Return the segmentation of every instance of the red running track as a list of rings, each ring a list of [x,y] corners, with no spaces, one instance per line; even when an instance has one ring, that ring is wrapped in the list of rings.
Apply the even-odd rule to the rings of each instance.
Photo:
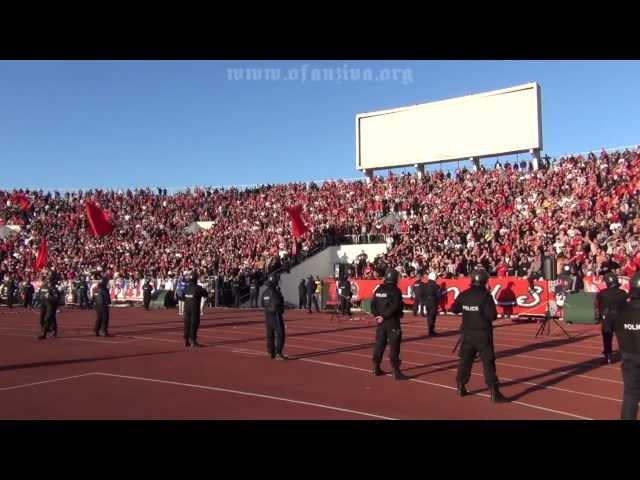
[[[38,341],[38,313],[3,307],[0,312],[0,419],[574,419],[618,419],[621,404],[622,384],[619,363],[604,366],[601,361],[601,342],[598,326],[572,325],[566,327],[576,337],[570,341],[553,325],[551,335],[534,339],[538,324],[497,321],[494,328],[498,372],[504,394],[513,400],[507,405],[491,404],[479,361],[474,364],[468,397],[457,398],[455,388],[457,357],[451,352],[458,338],[459,317],[438,317],[439,337],[426,337],[426,321],[409,313],[403,318],[402,369],[412,379],[398,382],[389,377],[374,377],[371,373],[371,357],[375,326],[367,317],[336,323],[329,314],[310,314],[297,310],[285,312],[287,337],[285,351],[292,359],[286,362],[270,360],[266,354],[263,314],[260,310],[209,309],[202,319],[200,333],[201,349],[184,348],[181,321],[176,310],[145,311],[140,308],[111,308],[111,339],[93,335],[94,312],[65,309],[58,315],[60,338]],[[383,368],[389,370],[387,349]]]

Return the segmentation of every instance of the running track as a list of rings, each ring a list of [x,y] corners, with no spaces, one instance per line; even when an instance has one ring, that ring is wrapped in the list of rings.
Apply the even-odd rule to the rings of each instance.
[[[409,313],[403,318],[402,369],[412,380],[395,382],[390,376],[374,377],[371,373],[371,356],[375,327],[368,317],[336,323],[329,314],[312,314],[292,309],[285,313],[287,337],[285,351],[293,360],[284,363],[266,357],[263,314],[260,310],[209,309],[202,319],[199,339],[205,348],[185,349],[182,338],[182,322],[175,310],[144,311],[140,308],[111,308],[111,338],[96,338],[92,332],[95,312],[64,309],[58,318],[60,338],[38,341],[37,313],[4,307],[0,308],[0,419],[427,419],[556,419],[561,420],[618,419],[622,392],[620,364],[602,365],[599,326],[571,325],[566,327],[576,338],[568,341],[554,325],[551,336],[533,338],[538,325],[500,320],[494,326],[497,366],[504,394],[513,400],[509,405],[494,405],[489,401],[480,363],[475,362],[469,387],[470,397],[458,398],[455,391],[456,356],[451,352],[458,338],[459,317],[440,316],[437,325],[441,336],[425,338],[426,321]],[[389,370],[387,349],[382,369]]]

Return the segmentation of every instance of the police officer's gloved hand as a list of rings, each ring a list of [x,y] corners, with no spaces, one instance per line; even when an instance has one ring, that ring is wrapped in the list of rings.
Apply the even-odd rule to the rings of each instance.
[[[377,317],[376,318],[376,322],[379,326],[384,321],[383,317],[379,316]]]

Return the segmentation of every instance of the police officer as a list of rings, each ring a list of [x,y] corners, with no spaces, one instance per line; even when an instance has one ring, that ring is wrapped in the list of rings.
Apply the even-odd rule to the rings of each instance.
[[[596,302],[601,316],[604,363],[612,363],[612,343],[614,332],[614,324],[617,317],[627,303],[628,297],[627,293],[619,288],[619,283],[617,275],[610,271],[604,275],[604,280],[607,288],[599,292],[596,297]]]
[[[422,316],[422,310],[424,306],[420,301],[422,295],[422,291],[423,285],[420,273],[416,274],[416,279],[412,286],[413,306],[413,315],[414,317],[418,315],[419,312]]]
[[[375,346],[373,353],[373,373],[377,376],[386,374],[379,367],[388,341],[390,348],[390,361],[393,371],[393,375],[396,380],[405,380],[409,379],[400,370],[400,349],[402,334],[400,323],[400,319],[403,315],[403,307],[402,294],[397,285],[399,278],[398,272],[394,269],[389,269],[385,274],[384,283],[376,288],[371,305],[371,312],[376,318],[377,325]]]
[[[347,278],[340,278],[336,285],[336,291],[340,302],[339,305],[339,310],[342,315],[346,315],[351,317],[351,301],[352,295],[351,284]]]
[[[109,319],[109,306],[111,303],[110,294],[107,287],[107,278],[103,278],[98,285],[94,294],[94,306],[96,313],[96,321],[94,329],[96,336],[100,336],[100,332],[102,331],[105,337],[111,337],[112,335],[108,333]]]
[[[283,317],[284,311],[284,298],[278,286],[279,279],[277,274],[272,274],[267,278],[266,287],[261,298],[261,305],[264,309],[265,313],[266,329],[267,351],[268,356],[272,359],[276,358],[279,360],[289,360],[283,353],[285,341],[285,330]]]
[[[15,301],[15,283],[11,275],[9,275],[6,280],[5,284],[7,299],[7,304],[9,308],[13,308],[13,304]]]
[[[52,332],[55,338],[57,335],[57,326],[56,313],[60,299],[58,290],[56,284],[56,278],[52,273],[47,281],[44,282],[38,293],[40,301],[40,315],[41,335],[37,338],[41,340],[46,338],[47,333]]]
[[[257,276],[254,275],[251,279],[250,284],[250,308],[258,308],[258,304],[259,286]]]
[[[152,291],[155,289],[151,283],[149,277],[145,278],[144,283],[142,287],[144,309],[149,311],[149,307],[151,298]]]
[[[304,279],[301,279],[299,285],[298,284],[299,300],[299,309],[304,309],[306,306],[307,293],[306,288],[306,284]]]
[[[421,301],[426,307],[426,312],[428,331],[429,336],[434,336],[438,335],[435,329],[436,318],[439,299],[440,289],[436,282],[436,275],[434,272],[430,272],[428,276],[428,280],[422,289],[422,296]]]
[[[306,282],[307,301],[308,313],[312,313],[312,304],[315,306],[316,312],[319,312],[319,308],[317,299],[315,295],[316,285],[312,275],[309,275]]]
[[[233,304],[234,308],[240,308],[240,281],[239,274],[232,279],[231,284],[231,292],[233,300]]]
[[[79,284],[77,294],[78,298],[78,302],[80,309],[88,309],[88,287],[86,279],[82,276],[79,280]]]
[[[207,297],[208,293],[203,287],[198,284],[198,272],[194,270],[191,274],[189,281],[184,292],[184,311],[183,315],[184,321],[184,333],[185,347],[193,346],[194,347],[203,347],[197,340],[197,335],[200,322],[200,314],[201,300]]]
[[[492,323],[497,317],[496,305],[492,296],[487,289],[488,275],[485,269],[476,269],[471,274],[471,287],[463,292],[456,298],[451,311],[455,313],[462,313],[461,343],[459,353],[460,357],[457,378],[458,396],[468,395],[465,386],[468,382],[471,374],[472,364],[477,353],[479,353],[483,364],[485,381],[491,392],[491,401],[498,403],[503,403],[508,401],[501,393],[498,388],[498,378],[496,373]]]
[[[637,420],[638,404],[640,400],[640,272],[636,272],[630,280],[630,300],[614,321],[614,328],[622,358],[622,372],[624,387],[623,399],[621,413],[621,420]]]
[[[24,283],[22,288],[22,292],[23,304],[24,308],[31,308],[33,302],[33,298],[35,290],[29,278]]]

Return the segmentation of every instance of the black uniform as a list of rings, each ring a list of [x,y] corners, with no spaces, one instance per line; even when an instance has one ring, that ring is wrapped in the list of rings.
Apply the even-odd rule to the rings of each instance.
[[[315,296],[316,284],[314,279],[311,277],[307,279],[306,283],[307,301],[308,313],[312,313],[312,305],[315,306],[316,312],[319,312],[319,308],[317,300]]]
[[[412,286],[414,300],[413,305],[413,315],[416,316],[419,314],[422,315],[425,307],[421,301],[422,297],[422,290],[424,285],[420,279],[417,279]]]
[[[596,297],[597,302],[601,316],[603,347],[603,353],[605,357],[605,361],[610,362],[612,353],[612,343],[614,332],[614,324],[617,317],[626,305],[628,297],[627,293],[616,286],[605,289],[599,292]]]
[[[88,286],[86,280],[80,280],[78,290],[77,289],[78,302],[80,309],[84,309],[88,308]]]
[[[215,307],[218,307],[223,306],[224,296],[224,277],[221,275],[217,277],[216,282],[215,305]]]
[[[390,348],[390,363],[394,369],[398,369],[401,363],[400,356],[400,349],[402,334],[400,323],[400,319],[403,315],[403,307],[402,294],[400,290],[396,285],[390,284],[382,284],[375,291],[371,305],[371,311],[374,316],[379,316],[383,318],[383,322],[378,325],[376,329],[376,341],[373,354],[373,360],[374,366],[379,365],[382,360],[385,349],[388,341]]]
[[[495,364],[495,356],[493,342],[493,328],[492,323],[497,317],[496,305],[491,294],[483,286],[472,286],[457,297],[452,307],[452,313],[462,313],[461,344],[459,354],[460,358],[457,379],[458,384],[466,385],[470,378],[472,366],[476,353],[479,353],[483,364],[485,382],[489,388],[494,388],[498,382]]]
[[[339,280],[336,285],[337,294],[340,302],[339,307],[339,311],[344,314],[351,316],[351,300],[352,294],[350,281],[346,280]]]
[[[614,328],[620,349],[622,358],[622,372],[624,384],[623,400],[621,414],[621,419],[626,420],[636,420],[638,412],[638,402],[640,402],[640,299],[632,298],[614,321]]]
[[[231,285],[231,291],[235,308],[239,308],[240,306],[240,284],[239,280],[236,278],[232,280]]]
[[[149,307],[151,298],[151,293],[153,289],[153,287],[149,281],[146,281],[142,288],[144,309],[149,311]]]
[[[8,279],[5,283],[7,299],[7,304],[9,308],[13,308],[13,303],[15,303],[15,283],[12,279]]]
[[[298,286],[299,296],[299,308],[303,310],[306,306],[307,293],[306,284],[304,279],[303,278]]]
[[[110,295],[107,287],[105,283],[101,283],[97,288],[94,297],[94,306],[96,313],[96,321],[94,330],[97,337],[99,334],[101,330],[105,336],[109,336],[108,330],[109,324],[109,306],[111,303]]]
[[[258,306],[258,299],[259,289],[258,282],[256,278],[251,279],[250,288],[250,308],[257,308]]]
[[[277,286],[268,284],[261,297],[261,305],[264,309],[265,313],[266,329],[267,351],[271,358],[279,357],[284,358],[282,354],[285,342],[285,331],[283,318],[284,308],[284,299]]]
[[[430,279],[423,287],[422,292],[423,296],[421,301],[426,307],[426,311],[428,331],[429,335],[436,335],[435,327],[439,298],[440,289],[436,282]]]
[[[40,339],[46,338],[46,333],[53,332],[53,336],[57,336],[57,326],[56,313],[59,301],[59,293],[55,285],[51,286],[46,282],[40,289],[38,293],[40,304],[40,316],[41,334]]]
[[[29,281],[28,283],[24,284],[22,289],[23,303],[24,308],[30,308],[33,302],[33,298],[35,290],[33,286]]]
[[[197,341],[197,334],[200,322],[200,311],[201,299],[207,297],[208,293],[204,288],[197,284],[197,280],[191,280],[185,289],[184,294],[184,310],[183,314],[184,322],[184,334],[185,346],[201,346]]]

